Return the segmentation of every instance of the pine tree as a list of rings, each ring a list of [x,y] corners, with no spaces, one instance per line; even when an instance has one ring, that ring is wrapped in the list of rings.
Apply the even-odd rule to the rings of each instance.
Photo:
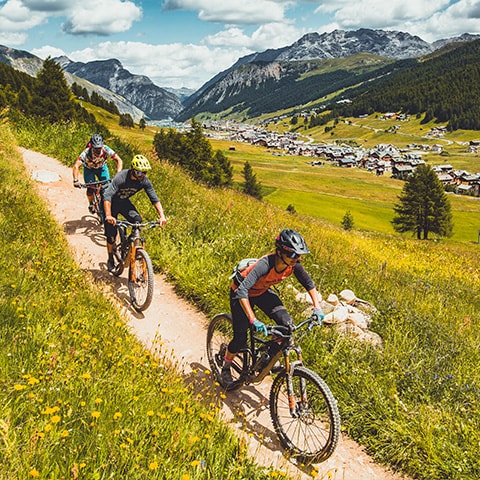
[[[251,196],[260,200],[263,198],[261,191],[261,184],[257,180],[252,168],[248,161],[246,161],[244,166],[243,173],[245,180],[244,186],[243,188],[243,192]]]
[[[75,117],[75,112],[74,103],[71,99],[72,93],[67,83],[63,72],[59,64],[49,57],[43,63],[42,67],[37,76],[35,84],[35,91],[32,96],[32,109],[34,114],[46,119],[52,123],[71,120]]]
[[[354,227],[354,223],[353,216],[350,211],[347,211],[344,216],[341,222],[343,229],[348,231],[353,229]]]
[[[396,215],[392,221],[393,227],[395,231],[402,233],[411,231],[419,239],[427,239],[430,232],[443,237],[450,237],[453,232],[453,226],[450,202],[438,177],[431,167],[427,165],[419,165],[407,180],[399,198],[399,203],[393,207]]]

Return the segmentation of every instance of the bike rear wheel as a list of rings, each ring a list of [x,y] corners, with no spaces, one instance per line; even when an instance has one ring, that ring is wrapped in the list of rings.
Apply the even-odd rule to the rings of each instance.
[[[284,372],[280,374],[274,379],[270,394],[270,413],[275,430],[283,447],[288,451],[291,456],[304,463],[318,463],[326,460],[332,455],[338,443],[340,435],[340,417],[335,399],[325,381],[317,374],[309,369],[302,366],[296,366],[292,374],[293,398],[289,399],[287,380],[288,374]],[[290,409],[291,404],[294,410],[293,415]]]
[[[225,353],[230,342],[233,338],[233,325],[231,316],[227,314],[218,314],[213,318],[208,327],[206,344],[207,356],[211,369],[217,381],[221,384],[221,370],[224,363]],[[247,352],[239,352],[233,361],[231,371],[234,382],[228,389],[231,390],[239,387],[243,384],[244,372],[244,364],[247,360]]]
[[[128,284],[129,293],[131,298],[132,304],[135,310],[140,312],[146,310],[150,305],[153,297],[154,285],[154,274],[152,262],[147,252],[141,248],[137,248],[134,262],[131,262],[129,267]]]

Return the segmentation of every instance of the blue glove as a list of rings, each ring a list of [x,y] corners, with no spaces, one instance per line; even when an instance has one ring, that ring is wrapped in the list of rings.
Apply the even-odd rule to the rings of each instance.
[[[313,308],[312,313],[312,318],[317,321],[320,326],[322,325],[324,317],[325,317],[324,312],[319,308]]]
[[[268,334],[267,329],[264,323],[260,321],[255,318],[252,324],[253,327],[255,332],[258,333],[263,332],[263,333],[266,337]]]

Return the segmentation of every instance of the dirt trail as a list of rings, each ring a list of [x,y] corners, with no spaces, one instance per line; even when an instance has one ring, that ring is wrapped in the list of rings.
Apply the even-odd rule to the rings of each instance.
[[[166,349],[171,350],[185,374],[205,382],[204,373],[208,368],[205,351],[206,326],[209,320],[191,305],[176,295],[172,286],[160,275],[155,276],[155,294],[150,308],[144,313],[137,313],[129,305],[125,274],[118,278],[114,277],[106,271],[106,251],[103,230],[94,217],[88,213],[85,190],[72,188],[72,171],[54,159],[30,150],[21,149],[27,170],[35,180],[39,192],[45,199],[52,213],[65,232],[73,253],[82,269],[104,284],[115,300],[119,302],[128,318],[133,333],[149,348],[156,337],[160,336]],[[290,462],[283,456],[271,423],[268,407],[269,381],[264,381],[261,385],[248,387],[227,394],[222,403],[225,417],[245,440],[257,463],[287,472],[292,479],[312,479],[312,467],[302,470]],[[358,444],[343,435],[333,456],[325,462],[314,466],[318,473],[316,479],[345,480],[407,480],[402,476],[398,475],[374,463]],[[168,218],[168,205],[164,206]],[[146,211],[144,217],[149,218]]]

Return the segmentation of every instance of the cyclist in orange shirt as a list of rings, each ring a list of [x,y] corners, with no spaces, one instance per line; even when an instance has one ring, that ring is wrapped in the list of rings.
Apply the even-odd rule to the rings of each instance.
[[[252,326],[256,332],[267,334],[266,325],[255,317],[254,307],[258,307],[270,318],[280,325],[293,325],[293,321],[278,295],[270,287],[281,282],[293,274],[310,295],[313,306],[313,314],[317,317],[317,321],[321,324],[324,316],[320,306],[320,299],[313,280],[300,263],[302,255],[310,253],[302,236],[297,231],[286,229],[280,232],[276,239],[276,253],[265,255],[241,272],[237,272],[232,283],[230,293],[230,302],[233,324],[234,336],[227,349],[225,356],[225,362],[222,368],[221,379],[224,388],[228,389],[232,383],[231,364],[236,354],[246,346],[248,329]]]

